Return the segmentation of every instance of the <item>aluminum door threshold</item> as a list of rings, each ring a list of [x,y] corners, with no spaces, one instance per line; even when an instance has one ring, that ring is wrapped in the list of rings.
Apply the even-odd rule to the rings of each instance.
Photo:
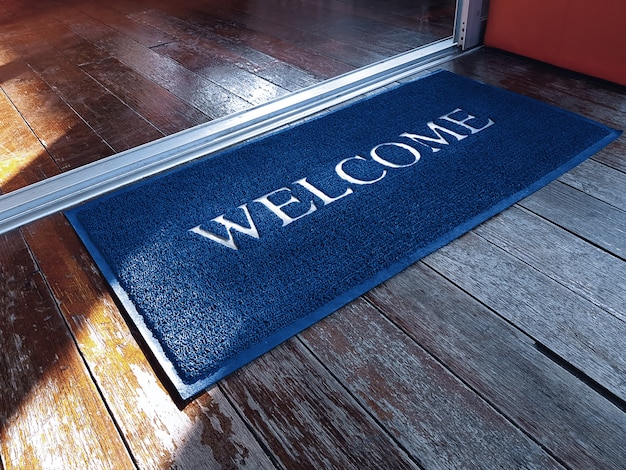
[[[85,201],[198,158],[205,156],[288,125],[340,104],[447,61],[461,53],[453,39],[448,38],[320,83],[250,109],[209,122],[117,154],[0,196],[0,234],[46,216],[69,208]]]

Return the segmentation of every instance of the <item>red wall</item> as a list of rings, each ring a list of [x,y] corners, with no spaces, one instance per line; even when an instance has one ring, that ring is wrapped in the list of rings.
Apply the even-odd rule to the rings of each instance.
[[[626,85],[626,0],[491,0],[490,4],[485,41],[486,45],[505,50],[553,64],[558,66]]]

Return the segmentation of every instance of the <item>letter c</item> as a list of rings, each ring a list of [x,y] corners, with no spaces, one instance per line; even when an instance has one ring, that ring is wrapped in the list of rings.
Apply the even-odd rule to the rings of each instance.
[[[387,172],[386,170],[383,170],[381,176],[373,180],[365,180],[356,178],[346,173],[343,167],[346,162],[350,160],[360,160],[365,161],[366,159],[362,157],[357,155],[357,156],[344,159],[336,165],[335,170],[338,176],[346,181],[350,183],[361,185],[367,185],[375,183],[379,181],[385,177]]]

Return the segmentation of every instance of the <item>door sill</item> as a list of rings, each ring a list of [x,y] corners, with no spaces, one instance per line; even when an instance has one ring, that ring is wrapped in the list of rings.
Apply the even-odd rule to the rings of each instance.
[[[286,126],[363,95],[448,61],[462,54],[452,38],[447,38],[342,75],[247,110],[212,121],[128,150],[0,196],[0,234],[135,182]]]

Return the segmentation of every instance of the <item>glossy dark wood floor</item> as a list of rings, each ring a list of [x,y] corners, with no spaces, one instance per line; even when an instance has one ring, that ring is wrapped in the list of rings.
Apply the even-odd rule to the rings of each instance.
[[[2,87],[0,110],[6,127],[22,129],[24,134],[2,136],[8,141],[22,139],[33,142],[32,154],[24,156],[24,143],[16,145],[21,155],[3,158],[0,187],[5,192],[198,124],[261,104],[290,92],[451,35],[454,12],[454,0],[394,1],[384,3],[311,0],[284,1],[278,0],[190,0],[171,2],[165,0],[49,1],[3,0],[0,4],[0,83]]]
[[[576,169],[247,366],[184,406],[174,402],[145,356],[96,267],[61,213],[0,236],[0,460],[2,469],[167,468],[427,468],[530,468],[623,469],[626,457],[626,138],[622,137]],[[321,1],[201,2],[25,2],[3,0],[0,5],[0,186],[4,193],[87,162],[277,96],[412,46],[403,38],[444,32],[451,9],[443,2],[390,2],[381,10],[376,2]],[[444,65],[448,70],[558,105],[620,129],[626,124],[626,91],[621,87],[497,51],[483,49]]]

